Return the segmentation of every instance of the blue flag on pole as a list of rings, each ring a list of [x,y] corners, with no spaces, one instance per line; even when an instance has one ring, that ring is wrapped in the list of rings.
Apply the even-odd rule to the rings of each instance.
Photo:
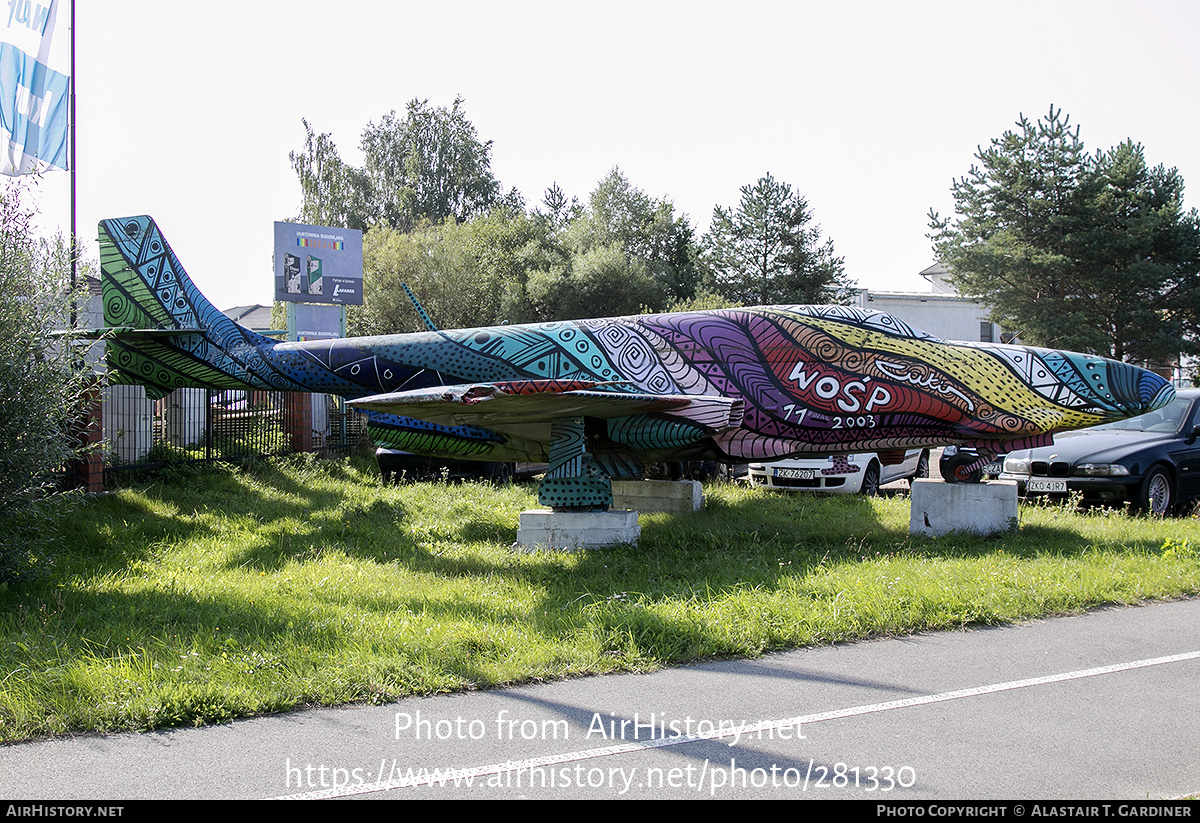
[[[0,5],[0,19],[5,25],[0,34],[0,173],[11,176],[28,174],[41,163],[63,169],[68,168],[68,128],[70,53],[65,21],[58,32],[60,0],[8,0]]]

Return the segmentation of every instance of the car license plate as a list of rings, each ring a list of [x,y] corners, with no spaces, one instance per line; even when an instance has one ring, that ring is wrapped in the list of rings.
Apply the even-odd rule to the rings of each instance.
[[[987,464],[983,467],[982,472],[984,475],[997,476],[1002,472],[1003,462],[992,462]]]
[[[799,469],[777,468],[774,471],[774,476],[783,479],[795,479],[810,480],[815,477],[815,470],[811,469]]]
[[[1026,489],[1030,492],[1047,492],[1054,493],[1067,491],[1067,485],[1065,480],[1035,479],[1029,479]]]

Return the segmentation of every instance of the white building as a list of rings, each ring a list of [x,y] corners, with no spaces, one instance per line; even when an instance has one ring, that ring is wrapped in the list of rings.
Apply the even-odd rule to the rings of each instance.
[[[1000,327],[987,319],[988,309],[982,304],[959,295],[949,280],[949,272],[939,263],[935,263],[919,273],[930,282],[930,292],[898,292],[865,289],[859,292],[857,306],[888,313],[919,329],[946,340],[977,342],[1010,342],[1006,334],[1003,341]]]

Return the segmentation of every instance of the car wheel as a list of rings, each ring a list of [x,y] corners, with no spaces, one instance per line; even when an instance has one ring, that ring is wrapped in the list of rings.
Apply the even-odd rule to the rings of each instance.
[[[878,496],[880,485],[880,468],[878,463],[872,461],[868,466],[865,472],[860,489],[860,493],[865,496]]]
[[[923,451],[920,456],[914,477],[910,481],[910,486],[913,479],[926,479],[930,477],[930,456],[928,451]]]
[[[979,459],[979,455],[972,453],[959,453],[946,460],[944,465],[943,478],[947,483],[979,483],[982,478],[982,468],[968,472],[966,467]]]
[[[647,479],[660,480],[681,480],[684,476],[684,467],[682,462],[674,461],[676,462],[659,462],[646,464],[644,472]]]
[[[489,479],[492,484],[498,485],[509,484],[513,482],[515,465],[510,462],[497,462],[491,471]]]
[[[1137,503],[1138,508],[1153,516],[1163,516],[1170,512],[1174,504],[1174,491],[1172,479],[1168,471],[1160,466],[1155,466],[1147,474],[1142,482]]]

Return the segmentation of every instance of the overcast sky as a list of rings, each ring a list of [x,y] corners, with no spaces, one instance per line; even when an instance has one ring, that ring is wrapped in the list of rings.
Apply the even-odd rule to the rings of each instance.
[[[1143,143],[1149,163],[1176,167],[1189,183],[1188,207],[1200,205],[1200,108],[1196,104],[1200,65],[1200,4],[1192,0],[1040,0],[892,2],[664,2],[405,2],[401,0],[210,0],[200,3],[125,0],[119,3],[81,3],[77,15],[79,227],[92,255],[97,220],[143,213],[154,216],[194,281],[220,308],[271,301],[272,223],[296,215],[301,194],[287,155],[303,146],[302,118],[333,137],[346,161],[361,163],[358,141],[365,125],[416,97],[446,107],[460,94],[481,138],[493,141],[492,169],[504,188],[518,188],[533,207],[553,182],[582,201],[614,165],[648,196],[669,198],[703,232],[716,205],[736,206],[741,188],[769,172],[802,194],[854,280],[873,289],[929,290],[917,273],[931,263],[927,211],[952,212],[951,181],[969,171],[976,149],[1013,126],[1022,113],[1035,120],[1054,105],[1069,115],[1089,150],[1109,148],[1127,138]],[[46,224],[68,226],[67,174],[58,171],[44,179],[38,195]]]

